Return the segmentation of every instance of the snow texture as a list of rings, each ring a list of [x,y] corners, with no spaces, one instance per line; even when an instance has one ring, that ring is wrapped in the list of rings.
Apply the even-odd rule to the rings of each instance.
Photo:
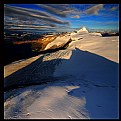
[[[60,50],[56,52],[44,54],[37,57],[33,59],[29,59],[29,63],[27,60],[23,60],[23,62],[14,63],[5,67],[6,76],[4,82],[5,87],[14,86],[23,84],[23,87],[4,92],[4,118],[7,119],[119,119],[119,106],[118,97],[119,93],[118,66],[118,37],[107,37],[95,36],[88,33],[78,34],[71,33],[71,37],[74,41],[70,43],[68,48],[64,50]],[[14,71],[10,73],[11,67],[18,68],[18,64],[21,68]],[[54,44],[58,43],[66,38],[66,34],[65,36],[57,40]],[[31,84],[28,86],[24,85],[26,84]],[[50,44],[46,47],[49,48]],[[64,41],[67,42],[67,40]]]

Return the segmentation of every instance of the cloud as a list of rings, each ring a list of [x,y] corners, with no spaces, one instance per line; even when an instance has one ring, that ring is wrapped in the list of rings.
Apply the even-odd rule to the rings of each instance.
[[[75,19],[80,18],[80,10],[75,7],[71,5],[67,4],[34,4],[40,7],[38,10],[37,10],[33,8],[26,8],[15,6],[13,6],[5,4],[4,7],[4,24],[5,28],[8,28],[13,29],[14,26],[14,29],[30,28],[31,29],[45,29],[44,26],[47,26],[48,29],[57,29],[66,28],[66,29],[70,28],[71,24],[69,21],[65,20],[66,17],[75,18]]]
[[[35,25],[25,25],[21,24],[17,25],[19,24],[14,24],[6,23],[6,26],[5,24],[4,29],[15,30],[23,30],[21,29],[25,30],[28,29],[33,30],[37,29],[35,30],[41,30],[45,29],[44,30],[51,29],[55,29],[58,27],[55,26],[51,27],[53,26],[49,26],[45,25],[47,26],[43,25],[44,26],[37,25],[39,26]]]
[[[45,28],[56,28],[54,27],[46,26],[42,26],[30,25],[17,25],[17,27],[30,28],[40,28],[38,29]]]
[[[78,15],[74,15],[76,16],[71,16],[71,18],[77,18],[77,19],[81,17]]]
[[[49,5],[41,4],[36,4],[40,7],[43,8],[48,12],[53,14],[58,15],[61,17],[66,17],[66,14],[62,12],[62,10],[58,8],[55,8]]]
[[[23,28],[27,29],[25,28],[36,29],[34,28],[38,29],[42,29],[43,28],[44,30],[46,25],[46,28],[51,29],[55,28],[59,26],[59,27],[64,26],[69,27],[69,24],[71,24],[67,21],[65,21],[61,19],[51,15],[46,12],[43,11],[30,9],[18,7],[7,5],[5,5],[4,8],[5,13],[4,18],[5,28],[10,28],[11,30],[11,26],[15,28],[13,29],[22,29]],[[8,23],[10,24],[7,24]]]
[[[110,11],[114,11],[118,9],[118,6],[114,7],[113,6],[110,10]]]
[[[25,16],[27,16],[35,18],[41,19],[45,21],[56,22],[54,23],[61,24],[70,24],[66,21],[61,20],[58,18],[53,17],[55,16],[50,16],[50,15],[44,12],[39,11],[35,10],[31,10],[18,7],[15,7],[5,6],[5,14],[8,14],[10,16],[14,16],[15,15],[16,17],[18,13],[18,16],[21,15],[26,18]],[[14,14],[14,15],[11,15],[11,13]]]
[[[96,5],[86,10],[85,13],[89,15],[94,15],[92,14],[97,15],[98,15],[98,12],[103,8],[103,4],[100,4]]]
[[[8,29],[22,30],[28,30],[26,29],[34,30],[43,31],[47,30],[54,31],[58,30],[65,31],[77,26],[78,26],[79,22],[81,26],[81,24],[89,25],[90,27],[90,25],[89,21],[94,20],[89,16],[92,15],[98,15],[98,18],[96,20],[100,21],[98,22],[91,22],[97,24],[94,26],[100,26],[102,25],[102,21],[98,19],[99,17],[103,17],[104,19],[104,21],[111,21],[115,16],[115,19],[118,15],[118,11],[115,11],[116,10],[118,9],[118,6],[116,5],[111,6],[113,5],[101,4],[35,4],[31,6],[27,5],[20,5],[23,7],[21,7],[5,4],[4,7],[4,27]],[[100,14],[99,15],[100,10],[102,10]],[[114,12],[110,12],[113,11],[114,11]]]
[[[60,4],[62,5],[58,4],[53,4],[49,5],[45,4],[47,5],[43,4],[37,4],[39,7],[43,8],[48,12],[52,14],[56,15],[60,17],[66,17],[71,14],[80,14],[80,13],[76,8],[69,6],[71,5],[65,4]]]

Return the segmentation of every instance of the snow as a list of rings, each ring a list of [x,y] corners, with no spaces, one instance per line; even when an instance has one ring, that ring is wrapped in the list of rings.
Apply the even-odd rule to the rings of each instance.
[[[89,34],[93,35],[102,36],[102,34],[101,33],[93,32]]]
[[[117,118],[118,116],[118,72],[118,65],[115,63],[106,59],[90,53],[86,52],[82,52],[78,49],[76,49],[72,54],[70,60],[63,62],[63,64],[59,66],[55,73],[53,74],[56,76],[62,77],[64,75],[70,75],[76,80],[76,84],[74,83],[75,85],[83,85],[78,89],[76,89],[72,90],[72,95],[75,96],[80,97],[82,96],[80,93],[82,89],[84,93],[85,92],[87,92],[83,95],[86,97],[86,106],[89,112],[91,112],[90,117],[95,118]],[[77,80],[79,80],[81,81],[77,84]],[[112,110],[113,108],[113,112]]]
[[[116,37],[104,37],[91,35],[88,33],[79,34],[75,33],[71,35],[71,39],[75,40],[70,43],[68,48],[64,50],[60,50],[56,52],[40,55],[34,59],[30,59],[28,66],[28,60],[24,60],[23,62],[14,63],[14,68],[18,68],[18,64],[22,69],[11,72],[10,75],[6,75],[5,81],[5,85],[9,86],[12,84],[24,84],[26,83],[47,81],[48,83],[33,85],[22,88],[15,89],[4,93],[4,117],[7,119],[13,118],[22,119],[119,119],[119,105],[118,98],[119,92],[118,71],[118,58],[119,38],[115,36]],[[6,65],[10,68],[5,68],[5,72],[9,72],[13,64],[9,65]],[[56,38],[58,43],[62,40]],[[65,38],[68,35],[64,35]],[[67,40],[63,41],[63,42],[67,42]],[[48,44],[48,49],[50,46]],[[53,43],[56,44],[56,42]]]
[[[61,36],[62,35],[59,36],[53,41],[48,44],[45,49],[46,50],[50,48],[54,45],[58,45],[57,46],[65,44],[67,41],[68,43],[68,41],[70,38],[71,37],[67,35]]]
[[[34,61],[41,57],[43,55],[38,55],[40,56],[36,56],[28,59],[23,59],[20,61],[16,61],[8,65],[4,66],[4,78],[15,72],[20,69],[21,69],[26,66],[30,64]],[[19,63],[18,64],[18,62],[19,62]]]
[[[49,86],[51,87],[45,89],[42,93],[41,98],[37,99],[31,106],[27,108],[27,111],[31,111],[31,114],[29,118],[56,118],[54,119],[59,118],[68,118],[68,115],[71,115],[71,118],[86,118],[83,115],[79,114],[77,110],[79,106],[80,106],[82,109],[85,104],[85,100],[82,98],[83,99],[73,98],[73,96],[68,95],[68,94],[65,90],[64,91],[65,87],[59,86],[51,86],[53,87]],[[38,116],[35,112],[40,112],[41,115]],[[33,109],[34,106],[34,111]]]
[[[85,33],[88,33],[88,31],[86,27],[82,27],[81,29],[76,32],[79,33],[83,33],[81,32]]]
[[[89,34],[86,33],[82,35],[75,34],[77,35],[72,35],[71,38],[77,40],[69,45],[71,46],[72,44],[72,47],[76,46],[81,50],[87,51],[97,54],[106,58],[115,62],[119,63],[119,37],[117,36],[107,37],[93,36]],[[83,39],[78,39],[81,38]]]

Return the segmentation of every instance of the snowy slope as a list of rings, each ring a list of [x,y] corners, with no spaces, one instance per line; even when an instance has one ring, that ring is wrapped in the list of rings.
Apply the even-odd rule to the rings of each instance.
[[[39,54],[39,58],[34,59],[29,65],[25,66],[25,59],[22,64],[20,62],[13,65],[22,67],[23,63],[24,67],[8,76],[5,79],[5,85],[10,86],[8,85],[15,84],[24,84],[28,83],[32,84],[23,88],[18,88],[4,93],[4,101],[5,99],[4,106],[4,118],[30,119],[28,118],[39,119],[43,118],[46,119],[91,119],[99,118],[114,119],[118,119],[118,37],[103,38],[99,36],[93,36],[87,33],[81,34],[77,34],[75,35],[71,34],[71,38],[75,40],[71,42],[66,50],[60,50],[56,52],[48,54],[40,55]],[[33,83],[40,83],[32,86]],[[9,72],[10,66],[7,71]]]
[[[68,43],[69,38],[70,40],[70,35],[69,37],[66,33],[66,35],[62,36],[61,35],[57,37],[54,41],[51,42],[46,46],[45,50],[49,49],[55,45],[58,46],[64,45],[67,41]]]

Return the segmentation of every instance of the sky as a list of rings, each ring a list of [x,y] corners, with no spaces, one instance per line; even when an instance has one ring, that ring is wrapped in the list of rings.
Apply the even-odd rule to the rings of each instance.
[[[89,30],[115,30],[119,30],[119,4],[4,4],[4,29],[7,30],[16,30],[29,31],[48,32],[61,32],[78,30],[84,26]]]

